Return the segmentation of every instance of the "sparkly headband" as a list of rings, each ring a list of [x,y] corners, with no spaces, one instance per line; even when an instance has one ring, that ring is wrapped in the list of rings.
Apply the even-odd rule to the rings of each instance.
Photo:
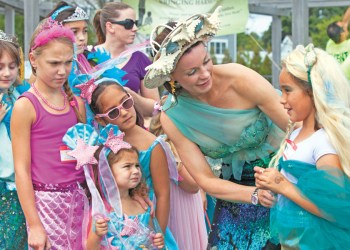
[[[18,45],[15,41],[15,38],[12,36],[7,35],[4,31],[0,30],[0,40],[7,42],[9,42],[13,44],[17,47],[18,47]]]
[[[76,21],[89,20],[89,16],[87,14],[82,8],[78,7],[76,7],[75,12],[73,14],[63,21],[64,23],[67,22],[72,22]]]
[[[311,71],[313,66],[316,62],[317,60],[317,56],[315,51],[314,46],[313,44],[310,44],[305,47],[305,53],[304,62],[308,69],[307,68],[308,82],[312,87],[311,75]]]
[[[178,22],[174,28],[168,26],[163,24],[156,27],[151,34],[151,45],[153,50],[156,54],[152,64],[146,67],[147,73],[144,79],[144,83],[147,88],[155,88],[162,85],[169,80],[169,75],[175,68],[178,61],[186,50],[199,41],[207,41],[215,35],[219,28],[220,21],[219,18],[219,12],[222,6],[218,6],[212,14],[199,14],[192,16],[186,20],[181,22]],[[160,46],[154,39],[159,34],[158,30],[165,28],[170,29],[171,30]],[[158,51],[154,45],[158,45],[159,49]]]
[[[64,20],[63,19],[63,23],[68,22],[85,20],[89,20],[89,16],[87,14],[82,8],[78,7],[76,7],[74,13],[70,16]],[[75,7],[69,6],[63,6],[55,11],[51,16],[52,19],[55,20],[59,14],[65,10],[70,9]]]
[[[59,14],[65,10],[67,9],[74,8],[71,6],[62,6],[62,7],[56,10],[51,16],[52,19],[55,20],[56,20],[56,19],[58,15]]]
[[[74,34],[71,30],[71,29],[65,27],[61,24],[50,17],[42,25],[40,30],[34,40],[34,44],[31,49],[31,51],[35,50],[35,49],[44,45],[51,41],[51,40],[64,37],[69,39],[74,45],[75,41],[75,37]]]

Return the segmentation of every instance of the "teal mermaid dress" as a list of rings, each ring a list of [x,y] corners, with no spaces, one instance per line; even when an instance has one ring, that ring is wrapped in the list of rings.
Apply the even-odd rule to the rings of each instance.
[[[343,172],[336,168],[325,167],[317,170],[315,165],[295,160],[280,160],[279,168],[287,174],[297,178],[296,186],[302,195],[316,205],[324,218],[319,217],[312,214],[302,208],[284,196],[279,195],[276,206],[271,211],[271,232],[277,235],[282,246],[291,249],[298,249],[307,250],[316,249],[323,250],[330,249],[334,250],[349,249],[350,243],[350,179]]]
[[[149,189],[149,196],[150,200],[154,201],[155,199],[154,188],[151,175],[150,167],[151,155],[153,150],[156,145],[160,144],[159,140],[162,138],[158,137],[154,142],[147,150],[141,151],[139,153],[139,159],[142,170],[143,176]],[[176,241],[168,227],[167,226],[165,234],[164,232],[165,241],[165,245],[168,250],[177,250],[178,248]]]
[[[217,108],[201,102],[192,98],[183,92],[177,98],[177,102],[171,103],[172,95],[168,97],[163,109],[182,134],[198,145],[210,164],[214,174],[220,178],[244,185],[255,186],[253,166],[267,167],[273,153],[279,146],[284,134],[260,109],[256,108],[246,110],[228,109]],[[274,249],[275,245],[270,242],[270,217],[269,210],[261,206],[256,206],[248,204],[235,203],[217,199],[212,226],[209,238],[208,249],[223,249],[227,250],[234,249]]]
[[[9,105],[10,109],[0,123],[0,139],[1,143],[0,150],[0,249],[16,249],[20,250],[27,249],[27,236],[25,218],[18,198],[15,184],[14,167],[13,163],[12,146],[10,132],[10,121],[14,103],[20,94],[29,88],[29,84],[24,83],[15,88],[10,88],[11,95],[5,94],[2,101]]]
[[[113,224],[115,228],[118,232],[121,232],[120,237],[127,242],[131,246],[140,246],[139,242],[143,242],[146,240],[141,237],[129,237],[134,235],[133,228],[128,226],[128,223],[141,224],[145,226],[149,225],[149,221],[151,220],[150,208],[145,213],[134,216],[130,216],[124,215],[124,219],[123,221],[124,225],[116,222],[121,221],[114,211],[107,216],[112,220],[110,220]],[[107,235],[107,239],[111,246],[111,249],[126,250],[128,249],[122,243],[119,238],[109,231],[108,231]],[[135,248],[135,249],[141,250],[141,248]]]

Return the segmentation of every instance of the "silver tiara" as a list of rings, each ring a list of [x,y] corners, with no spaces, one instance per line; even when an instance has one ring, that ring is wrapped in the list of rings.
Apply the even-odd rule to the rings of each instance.
[[[8,42],[15,44],[14,40],[12,36],[8,36],[4,31],[0,30],[0,40]]]
[[[73,14],[63,21],[64,22],[69,22],[85,20],[89,20],[89,17],[85,11],[79,7],[76,7],[75,12]]]

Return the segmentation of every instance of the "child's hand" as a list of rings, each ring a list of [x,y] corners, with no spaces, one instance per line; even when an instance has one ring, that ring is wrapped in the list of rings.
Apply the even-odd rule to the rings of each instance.
[[[41,226],[37,226],[39,227],[30,227],[28,237],[28,245],[35,250],[46,250],[51,248],[51,244],[50,243],[47,235],[45,229]]]
[[[97,235],[101,237],[107,234],[108,228],[108,223],[110,219],[108,218],[98,218],[97,220],[96,218],[95,227],[95,231],[96,235]]]
[[[153,245],[159,249],[165,248],[164,247],[164,238],[163,234],[159,233],[156,233],[153,237]]]
[[[264,169],[259,167],[254,167],[255,174],[256,184],[257,187],[263,189],[267,189],[277,194],[283,194],[283,192],[287,189],[288,189],[290,183],[277,169],[271,168]]]
[[[2,101],[3,95],[5,94],[1,93],[0,96],[0,122],[2,121],[6,114],[10,109],[11,107],[7,105],[7,104]]]

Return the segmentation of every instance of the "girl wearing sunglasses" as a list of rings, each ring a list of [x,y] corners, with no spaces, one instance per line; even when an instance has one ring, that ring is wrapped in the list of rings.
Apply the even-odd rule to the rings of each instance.
[[[140,126],[140,120],[134,107],[133,97],[120,85],[114,81],[109,79],[105,79],[100,81],[96,89],[92,92],[90,108],[95,115],[95,118],[99,125],[105,126],[109,124],[117,125],[121,131],[125,133],[124,140],[135,147],[140,152],[139,158],[142,170],[146,182],[150,189],[149,196],[150,200],[156,199],[156,207],[155,214],[164,233],[165,231],[165,242],[167,249],[178,249],[176,242],[167,226],[168,222],[170,204],[169,203],[170,196],[169,183],[169,176],[167,159],[160,143],[155,136]]]
[[[100,64],[111,58],[116,58],[128,49],[128,45],[133,44],[138,30],[135,10],[125,3],[114,2],[104,4],[103,8],[97,11],[93,21],[98,40],[97,44],[88,55],[88,60],[95,65]],[[126,72],[127,72],[123,79],[127,81],[125,86],[128,92],[137,100],[136,105],[142,107],[142,112],[144,116],[151,116],[153,111],[154,103],[159,100],[159,94],[157,89],[150,90],[144,87],[143,80],[146,73],[145,68],[152,63],[145,54],[139,51],[136,51],[128,56],[124,62],[116,66]],[[102,76],[105,77],[117,79],[117,71],[115,68],[106,71]]]

